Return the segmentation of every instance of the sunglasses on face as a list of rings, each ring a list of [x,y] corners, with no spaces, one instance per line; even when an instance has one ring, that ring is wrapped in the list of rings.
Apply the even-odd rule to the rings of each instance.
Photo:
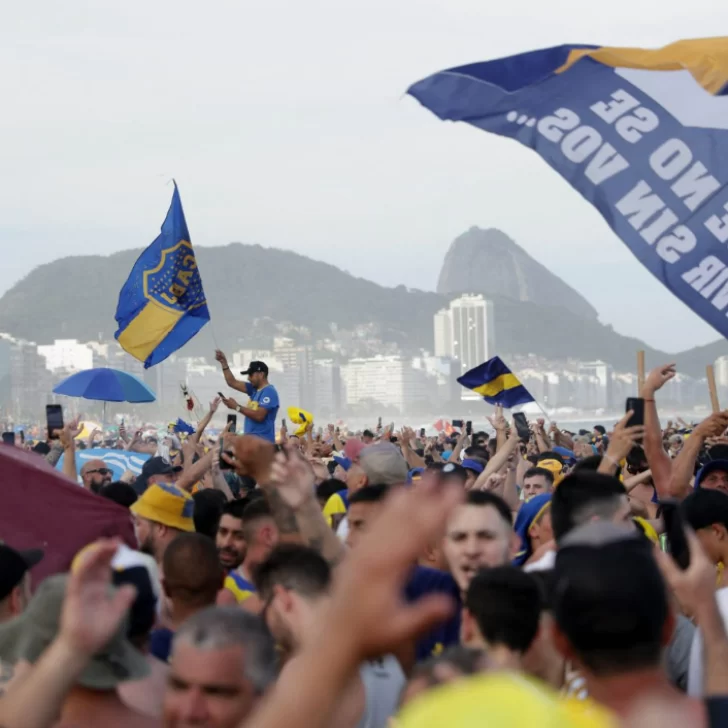
[[[86,474],[98,473],[104,476],[111,474],[112,474],[113,471],[107,468],[101,468],[97,469],[88,470]]]

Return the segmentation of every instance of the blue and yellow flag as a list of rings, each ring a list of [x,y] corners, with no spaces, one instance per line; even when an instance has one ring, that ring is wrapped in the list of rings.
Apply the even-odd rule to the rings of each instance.
[[[496,356],[462,375],[457,381],[463,386],[480,394],[488,403],[501,405],[507,409],[523,404],[535,401],[532,396],[500,358]]]
[[[124,350],[143,363],[148,368],[162,361],[189,341],[210,319],[202,282],[184,215],[176,183],[172,202],[158,237],[139,257],[120,293],[115,317],[119,327],[114,335]]]
[[[634,255],[676,296],[724,336],[728,337],[728,70],[728,37],[682,40],[658,49],[565,45],[445,70],[414,84],[408,92],[442,119],[465,122],[482,130],[511,138],[534,150],[596,208]],[[521,200],[525,212],[529,201]]]

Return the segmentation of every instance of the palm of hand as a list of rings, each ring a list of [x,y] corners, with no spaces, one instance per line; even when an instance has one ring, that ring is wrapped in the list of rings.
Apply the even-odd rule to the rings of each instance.
[[[296,508],[302,505],[313,493],[315,480],[313,472],[311,468],[306,461],[302,458],[291,455],[286,472],[278,486],[278,490],[281,496],[290,507]]]
[[[115,633],[119,626],[121,616],[114,610],[109,609],[109,588],[107,584],[101,583],[95,583],[85,587],[80,593],[67,595],[62,616],[62,629],[71,640],[75,648],[87,654],[93,654],[105,646]]]

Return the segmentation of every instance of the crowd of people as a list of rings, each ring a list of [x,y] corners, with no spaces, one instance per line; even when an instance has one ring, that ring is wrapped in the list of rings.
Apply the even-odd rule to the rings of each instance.
[[[429,438],[423,431],[376,427],[356,433],[331,425],[316,433],[310,421],[296,434],[277,426],[279,399],[264,362],[253,362],[239,380],[220,351],[215,354],[231,396],[221,395],[191,433],[154,437],[120,431],[107,445],[150,455],[140,474],[114,481],[105,460],[87,460],[77,469],[78,423],[72,422],[24,455],[61,464],[63,474],[96,498],[106,498],[134,522],[135,544],[102,538],[84,546],[61,572],[34,584],[33,571],[46,554],[0,544],[0,725],[6,728],[152,726],[226,728],[342,728],[514,726],[714,727],[728,725],[728,575],[728,412],[715,412],[699,424],[660,422],[657,405],[661,388],[676,374],[673,365],[653,369],[643,386],[644,421],[635,423],[630,411],[614,427],[572,432],[538,419],[527,437],[496,406],[488,432],[457,431]],[[244,419],[244,433],[204,434],[221,404]]]

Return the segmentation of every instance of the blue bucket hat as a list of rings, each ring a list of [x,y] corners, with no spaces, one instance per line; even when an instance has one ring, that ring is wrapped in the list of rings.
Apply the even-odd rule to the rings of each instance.
[[[532,554],[532,548],[528,534],[531,526],[542,514],[550,504],[551,500],[551,494],[540,494],[522,505],[517,515],[514,527],[514,532],[519,536],[521,543],[519,550],[513,562],[515,566],[522,566]]]

